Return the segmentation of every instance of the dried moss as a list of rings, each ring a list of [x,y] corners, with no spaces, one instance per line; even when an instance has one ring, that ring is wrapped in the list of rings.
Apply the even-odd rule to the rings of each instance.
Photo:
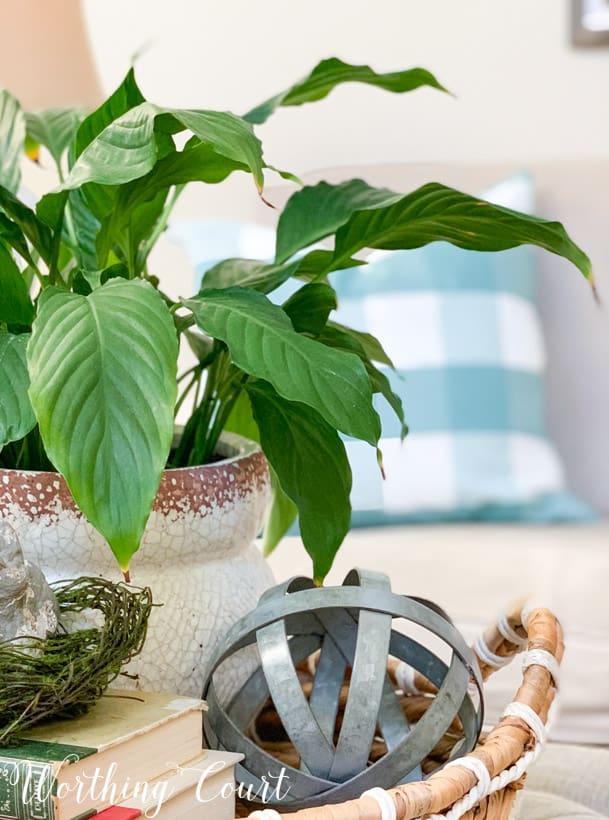
[[[97,578],[82,577],[73,581],[54,584],[53,588],[59,604],[62,623],[68,615],[96,609],[104,616],[101,627],[68,631],[63,625],[55,635],[45,638],[23,638],[0,643],[0,746],[10,744],[20,732],[48,718],[77,716],[87,711],[97,700],[108,685],[118,676],[123,665],[141,651],[146,635],[147,624],[152,605],[150,589],[139,589]]]

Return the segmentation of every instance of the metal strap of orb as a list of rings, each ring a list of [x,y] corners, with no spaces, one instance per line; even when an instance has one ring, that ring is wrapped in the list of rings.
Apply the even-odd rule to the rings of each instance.
[[[422,779],[420,764],[442,738],[458,714],[465,738],[453,749],[451,760],[474,748],[482,726],[482,683],[476,658],[445,614],[429,603],[393,593],[386,575],[353,569],[340,587],[316,588],[310,579],[296,578],[272,588],[262,596],[256,609],[234,625],[214,658],[204,694],[209,706],[203,723],[209,747],[240,752],[245,756],[236,777],[254,795],[263,791],[265,782],[283,773],[290,792],[279,802],[266,803],[292,810],[351,799],[372,787],[390,788],[400,783]],[[388,655],[403,660],[438,687],[437,694],[417,723],[410,727],[387,671]],[[300,759],[300,768],[287,766],[256,744],[246,732],[270,698]],[[256,642],[261,663],[227,706],[219,702],[213,682],[214,673],[230,655]],[[422,644],[392,629],[392,618],[403,618],[441,638],[453,652],[448,665]],[[310,698],[306,699],[295,667],[319,649],[320,653]],[[334,738],[341,691],[348,666],[351,670],[348,695],[337,743]],[[378,726],[388,752],[371,766],[367,763]],[[467,687],[472,679],[479,693],[475,705]]]

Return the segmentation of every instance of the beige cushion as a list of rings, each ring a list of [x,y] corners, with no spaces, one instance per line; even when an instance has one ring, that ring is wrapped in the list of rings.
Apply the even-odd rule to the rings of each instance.
[[[552,608],[560,617],[565,630],[567,651],[564,659],[559,699],[560,711],[551,737],[562,742],[609,744],[609,522],[590,525],[535,526],[486,524],[417,526],[356,530],[350,533],[338,555],[329,582],[340,583],[349,568],[359,566],[386,572],[391,578],[394,591],[429,598],[444,607],[471,641],[513,601],[524,594]],[[487,718],[495,723],[502,709],[514,698],[522,672],[517,660],[506,669],[496,672],[487,687]],[[278,581],[299,574],[310,575],[312,565],[298,538],[286,538],[269,560]]]
[[[550,744],[529,772],[524,790],[519,795],[513,815],[514,820],[593,820],[597,818],[606,818],[609,814],[609,750],[585,748],[578,746],[563,746]]]
[[[527,787],[518,795],[510,820],[601,820],[608,816],[597,812],[580,803],[573,801],[545,792],[538,792]]]

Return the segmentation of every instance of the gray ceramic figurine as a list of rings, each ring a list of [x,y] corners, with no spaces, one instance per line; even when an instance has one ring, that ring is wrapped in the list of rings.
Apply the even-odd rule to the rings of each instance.
[[[59,610],[55,597],[40,569],[25,559],[17,535],[7,523],[0,521],[0,642],[19,637],[46,637],[57,630]]]

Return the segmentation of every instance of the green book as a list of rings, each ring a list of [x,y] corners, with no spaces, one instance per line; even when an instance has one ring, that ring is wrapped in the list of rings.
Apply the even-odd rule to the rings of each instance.
[[[120,804],[143,785],[202,754],[202,710],[206,707],[203,701],[169,694],[147,693],[129,690],[108,690],[90,712],[80,718],[49,722],[25,732],[19,745],[0,749],[0,820],[84,820],[107,806]]]

